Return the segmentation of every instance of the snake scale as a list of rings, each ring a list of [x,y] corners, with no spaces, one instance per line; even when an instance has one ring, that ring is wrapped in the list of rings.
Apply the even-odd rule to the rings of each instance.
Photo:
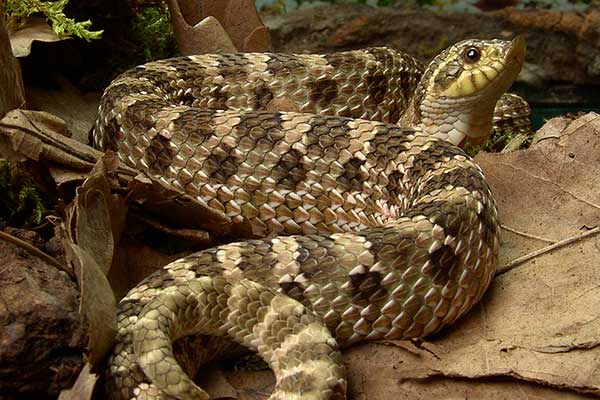
[[[522,40],[466,40],[444,50],[424,69],[412,57],[384,47],[322,55],[252,54],[197,55],[149,63],[124,73],[112,82],[102,97],[94,133],[96,147],[117,150],[122,161],[190,194],[203,204],[226,215],[233,224],[247,224],[258,239],[212,247],[171,263],[139,283],[120,301],[116,343],[105,374],[113,399],[179,398],[208,399],[208,394],[192,382],[193,369],[181,367],[172,350],[174,340],[190,335],[213,335],[257,351],[273,369],[277,382],[270,399],[343,399],[346,395],[346,382],[339,348],[364,340],[416,338],[434,333],[464,315],[482,296],[495,273],[499,244],[496,205],[480,168],[457,145],[469,140],[480,141],[491,132],[495,105],[516,78],[524,61],[525,46]],[[220,353],[210,347],[204,353]]]

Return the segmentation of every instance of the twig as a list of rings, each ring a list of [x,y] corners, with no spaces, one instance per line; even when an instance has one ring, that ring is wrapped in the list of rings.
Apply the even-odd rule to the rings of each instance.
[[[207,232],[201,230],[180,228],[173,228],[166,226],[158,221],[135,212],[133,212],[129,215],[159,231],[181,239],[188,240],[203,246],[209,246],[213,244],[213,242],[210,236]]]
[[[525,237],[541,241],[552,244],[556,243],[556,241],[540,237],[523,232],[510,227],[505,225],[501,225],[501,228],[505,230]]]
[[[71,278],[76,279],[76,277],[73,272],[69,270],[56,259],[41,250],[22,240],[14,236],[0,230],[0,239],[4,240],[22,248],[26,250],[32,254],[40,258],[49,264],[54,266],[63,271],[67,273]]]
[[[511,270],[517,266],[522,264],[538,256],[552,251],[556,249],[560,248],[572,243],[579,241],[599,233],[600,231],[600,225],[590,230],[578,235],[559,241],[541,249],[535,251],[526,255],[516,259],[502,267],[497,270],[496,276],[503,274]]]

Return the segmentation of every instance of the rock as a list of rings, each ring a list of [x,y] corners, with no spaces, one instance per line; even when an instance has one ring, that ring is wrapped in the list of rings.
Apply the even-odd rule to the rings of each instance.
[[[300,10],[282,14],[264,16],[265,24],[271,29],[273,49],[279,52],[330,52],[376,46],[387,46],[403,50],[426,63],[443,48],[462,39],[476,37],[509,39],[522,34],[527,41],[527,58],[524,70],[529,72],[521,77],[526,82],[539,88],[533,92],[540,92],[539,87],[543,85],[546,93],[545,100],[552,97],[547,88],[550,82],[554,84],[600,85],[599,67],[600,41],[600,11],[590,7],[586,12],[566,11],[562,12],[533,9],[516,9],[510,8],[484,13],[438,13],[412,6],[374,8],[363,5],[340,4]]]
[[[0,240],[0,258],[2,262],[0,269],[0,391],[2,399],[19,398],[34,396],[38,398],[55,398],[61,389],[71,386],[83,364],[83,352],[87,340],[78,311],[78,291],[76,283],[65,273],[39,259],[26,250],[11,243]],[[34,232],[8,228],[9,233],[39,248],[44,248],[44,241]],[[51,251],[54,247],[50,241],[45,251]]]

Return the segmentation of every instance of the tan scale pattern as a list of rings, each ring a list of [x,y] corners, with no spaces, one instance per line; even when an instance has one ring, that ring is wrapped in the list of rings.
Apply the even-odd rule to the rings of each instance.
[[[410,102],[423,68],[408,56],[385,48],[326,55],[252,54],[204,55],[154,62],[124,73],[111,84],[102,99],[94,137],[96,146],[117,150],[123,161],[189,193],[207,205],[231,217],[233,224],[247,224],[257,236],[268,238],[228,244],[206,250],[171,263],[136,286],[120,303],[116,344],[107,365],[108,389],[114,399],[184,398],[206,399],[206,393],[192,382],[194,368],[177,362],[172,349],[174,340],[191,335],[217,335],[255,350],[271,365],[278,382],[270,399],[345,399],[346,382],[338,347],[364,340],[424,337],[454,322],[481,298],[495,271],[499,244],[496,206],[480,169],[461,149],[419,131],[392,125],[412,106]],[[263,112],[275,98],[291,98],[300,112]],[[200,363],[223,349],[191,349],[186,354]],[[499,96],[480,96],[493,108]]]

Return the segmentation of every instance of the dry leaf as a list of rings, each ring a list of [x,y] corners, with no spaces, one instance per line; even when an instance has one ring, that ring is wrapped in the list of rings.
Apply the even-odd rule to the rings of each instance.
[[[112,264],[115,241],[114,236],[118,236],[123,226],[127,208],[124,200],[113,197],[111,193],[111,185],[108,175],[116,170],[118,161],[113,153],[108,153],[101,158],[91,172],[89,176],[77,190],[75,198],[67,210],[67,223],[64,229],[67,233],[63,243],[67,251],[68,259],[73,266],[77,276],[80,290],[80,313],[85,316],[89,326],[88,359],[92,366],[98,367],[112,346],[116,329],[116,301],[111,287],[106,276]]]
[[[0,150],[3,154],[7,152],[17,153],[23,157],[37,161],[42,160],[60,165],[67,165],[70,169],[83,170],[90,170],[102,153],[66,136],[67,131],[63,121],[49,113],[29,110],[11,110],[0,121],[0,143],[4,143]]]
[[[45,111],[59,117],[64,120],[68,129],[70,135],[82,143],[87,143],[89,133],[95,122],[98,112],[98,104],[100,99],[101,93],[95,92],[82,92],[63,76],[57,73],[53,73],[46,79],[43,87],[30,85],[27,89],[27,104],[28,108],[41,111]]]
[[[186,55],[219,52],[248,52],[252,51],[259,52],[269,51],[271,47],[269,32],[260,19],[253,1],[249,0],[168,0],[168,4],[171,15],[171,19],[175,35],[180,51]]]
[[[206,0],[205,3],[212,3],[213,7],[219,5],[223,11],[221,15],[215,15],[221,22],[223,26],[231,38],[235,46],[243,52],[265,52],[270,50],[271,46],[268,30],[263,24],[257,11],[253,0],[228,0],[226,5],[223,6],[223,1],[215,0]]]
[[[65,242],[67,258],[74,268],[78,277],[81,299],[79,312],[88,320],[88,350],[87,357],[90,364],[95,368],[99,368],[106,355],[112,347],[116,330],[116,318],[117,308],[116,301],[109,283],[95,259],[84,249],[69,240]]]
[[[48,24],[43,17],[33,16],[35,17],[29,17],[25,25],[24,25],[17,30],[9,33],[9,37],[13,53],[15,57],[24,57],[30,54],[33,41],[52,42],[60,41],[65,39],[69,39],[69,37],[61,37],[56,34]]]
[[[206,369],[199,374],[202,376],[200,383],[201,387],[209,393],[211,399],[238,399],[237,393],[220,370],[211,368],[212,369]]]
[[[204,230],[215,236],[240,235],[244,237],[251,237],[250,228],[245,225],[233,225],[230,218],[223,213],[213,209],[200,201],[168,187],[164,184],[145,175],[140,174],[130,181],[128,189],[128,200],[132,203],[136,203],[146,213],[167,221],[174,226],[198,228]]]
[[[111,186],[107,175],[116,169],[118,162],[113,154],[109,153],[100,159],[88,177],[78,189],[75,198],[67,210],[67,227],[64,228],[67,233],[63,244],[67,250],[68,258],[74,268],[78,279],[81,299],[80,312],[87,319],[89,326],[88,359],[92,366],[97,367],[111,348],[116,330],[116,301],[111,287],[106,276],[112,264],[115,240],[113,236],[113,227],[123,227],[126,211],[126,206],[123,200],[114,204],[111,192]]]
[[[127,205],[124,199],[111,194],[111,184],[107,175],[114,172],[119,164],[115,154],[111,152],[103,156],[90,173],[89,176],[81,186],[77,188],[77,194],[75,200],[75,208],[76,220],[69,225],[75,229],[75,242],[89,253],[98,264],[102,272],[106,275],[111,267],[115,243],[115,238],[118,239],[124,227],[125,217],[127,213]]]
[[[139,242],[125,235],[119,242],[113,260],[113,267],[110,271],[108,277],[110,283],[113,291],[117,299],[121,299],[135,285],[159,268],[175,260],[190,254],[190,251],[172,254],[165,254],[150,246]]]
[[[71,389],[61,391],[58,400],[90,400],[92,396],[98,377],[99,376],[90,372],[91,368],[90,364],[86,363],[80,373],[75,383]]]
[[[202,49],[197,48],[198,43],[190,40],[193,36],[189,35],[186,35],[186,40],[180,40],[178,41],[180,49],[183,54],[214,53],[235,53],[237,50],[226,32],[217,19],[212,16],[208,16],[202,20],[192,28],[198,36],[202,36]]]
[[[250,33],[246,38],[243,43],[242,48],[244,52],[266,52],[271,50],[270,35],[269,29],[265,26],[259,26]]]

